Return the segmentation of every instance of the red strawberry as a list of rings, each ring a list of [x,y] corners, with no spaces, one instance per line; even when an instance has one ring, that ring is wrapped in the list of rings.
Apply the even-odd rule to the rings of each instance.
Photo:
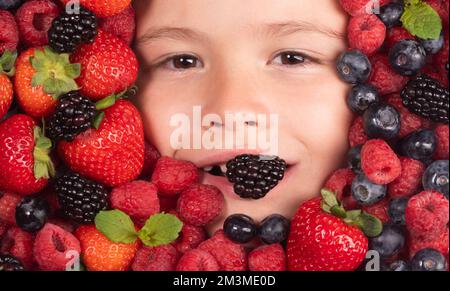
[[[339,204],[333,194],[326,190],[322,190],[323,199],[319,198],[313,199],[302,204],[296,213],[291,223],[291,231],[288,240],[287,247],[288,269],[300,271],[332,271],[355,270],[363,261],[368,250],[368,240],[362,231],[358,227],[353,225],[355,223],[362,226],[366,230],[371,230],[370,236],[375,236],[379,234],[381,230],[381,221],[359,211],[346,212]],[[347,224],[341,217],[345,217],[346,221],[354,223]],[[367,228],[368,224],[372,224],[373,229]],[[371,221],[365,224],[364,220]]]
[[[118,100],[115,104],[108,108],[104,112],[104,118],[98,129],[91,129],[77,136],[74,141],[70,142],[63,141],[59,143],[58,148],[59,155],[65,163],[74,171],[88,178],[104,184],[113,187],[132,181],[139,175],[143,167],[144,155],[144,140],[143,125],[138,111],[131,102],[124,100]]]
[[[93,100],[99,100],[109,95],[123,91],[134,83],[137,77],[138,69],[138,64],[137,59],[134,53],[125,42],[112,34],[99,30],[98,35],[92,44],[85,44],[72,54],[71,59],[73,63],[81,63],[82,68],[80,77],[76,80],[81,88],[81,93]]]
[[[29,195],[40,191],[47,185],[49,177],[54,175],[54,169],[49,154],[52,144],[50,140],[42,135],[41,129],[36,126],[36,122],[29,116],[18,114],[11,117],[0,124],[0,190],[11,192],[23,195]]]
[[[67,53],[59,55],[47,48],[33,48],[21,53],[16,64],[16,71],[14,81],[14,87],[18,103],[24,112],[32,117],[39,119],[43,117],[48,117],[54,110],[59,96],[70,91],[78,89],[77,85],[74,80],[79,74],[80,69],[78,64],[70,64]]]
[[[120,12],[130,5],[131,1],[132,0],[80,0],[79,3],[93,12],[99,17],[109,17],[114,15]],[[66,5],[70,0],[60,0]]]

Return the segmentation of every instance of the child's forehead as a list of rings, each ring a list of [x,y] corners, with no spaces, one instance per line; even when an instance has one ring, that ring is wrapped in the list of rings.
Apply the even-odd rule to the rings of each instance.
[[[183,0],[136,0],[134,3],[138,20],[143,19],[176,23],[184,23],[192,21],[210,20],[233,19],[241,22],[250,21],[263,21],[274,20],[274,22],[282,22],[279,20],[307,20],[314,23],[327,23],[331,26],[339,25],[339,21],[346,18],[346,14],[342,10],[336,0],[226,0],[191,0],[187,1]]]
[[[336,0],[225,0],[191,0],[187,1],[181,0],[137,0],[135,4],[137,19],[137,32],[138,36],[149,28],[169,26],[174,27],[189,27],[208,31],[220,28],[241,28],[245,26],[260,26],[274,24],[271,28],[277,29],[277,24],[296,23],[317,27],[322,30],[339,34],[344,34],[347,21],[347,17]]]

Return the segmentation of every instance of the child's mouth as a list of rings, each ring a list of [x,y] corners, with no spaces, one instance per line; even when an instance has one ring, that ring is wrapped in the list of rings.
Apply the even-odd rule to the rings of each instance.
[[[212,181],[219,183],[221,190],[225,191],[230,190],[243,199],[260,199],[266,196],[284,177],[289,166],[284,160],[276,156],[268,156],[245,154],[241,154],[226,162],[206,166],[201,168],[206,177],[210,177]],[[224,187],[228,189],[222,189]]]

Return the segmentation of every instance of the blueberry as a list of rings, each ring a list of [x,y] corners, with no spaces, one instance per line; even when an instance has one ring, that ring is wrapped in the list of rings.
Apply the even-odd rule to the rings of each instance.
[[[378,103],[380,98],[378,92],[376,88],[370,85],[366,84],[356,84],[349,93],[347,99],[347,103],[352,111],[358,114],[362,114],[370,105],[374,103]]]
[[[444,35],[442,32],[440,36],[438,39],[425,40],[421,38],[420,43],[428,54],[435,54],[437,53],[443,48],[444,44]]]
[[[371,205],[376,203],[382,200],[386,195],[386,185],[380,185],[370,182],[364,174],[360,174],[353,180],[351,188],[353,197],[360,205]]]
[[[378,236],[369,239],[369,249],[374,250],[378,252],[382,258],[390,258],[395,255],[399,253],[400,250],[404,247],[405,243],[405,235],[404,230],[401,226],[395,225],[387,224],[383,226],[382,233]]]
[[[437,143],[437,139],[435,134],[432,130],[424,129],[410,134],[400,141],[400,149],[402,154],[413,159],[419,160],[425,162],[431,159],[435,151]]]
[[[393,199],[390,203],[388,209],[388,214],[392,222],[399,225],[405,225],[405,210],[407,206],[409,199],[406,197],[400,197],[402,198]]]
[[[0,0],[0,9],[4,9],[6,10],[10,9],[14,9],[18,7],[19,7],[22,2],[22,0]]]
[[[427,55],[425,50],[417,41],[406,39],[408,40],[402,40],[398,42],[393,46],[389,52],[389,60],[392,67],[398,74],[406,76],[412,76],[419,72],[423,68],[426,63],[426,57]]]
[[[372,68],[371,64],[367,56],[361,52],[357,50],[345,51],[338,59],[337,62],[337,70],[339,75],[345,82],[353,84],[358,83],[364,83],[369,78]]]
[[[280,243],[286,240],[289,233],[289,228],[290,224],[288,219],[281,215],[277,214],[272,214],[264,219],[260,224],[258,231],[258,233],[262,241],[267,244]]]
[[[438,251],[430,248],[426,248],[418,251],[410,262],[412,271],[446,271],[446,261],[444,256]]]
[[[404,11],[404,7],[403,3],[398,3],[394,2],[380,7],[380,13],[377,15],[380,19],[385,25],[386,27],[390,28],[401,25],[400,19]]]
[[[387,104],[372,104],[366,111],[363,116],[363,122],[364,128],[366,135],[370,138],[379,138],[387,140],[392,139],[398,136],[400,129],[401,123],[400,119],[400,115],[396,109],[392,106]]]
[[[224,231],[228,238],[236,242],[241,243],[245,243],[250,241],[256,236],[257,232],[257,227],[253,219],[246,215],[242,214],[233,214],[228,217],[225,221],[223,227]]]
[[[382,268],[383,271],[410,271],[410,267],[409,267],[408,263],[402,260],[398,260],[388,264],[384,264]]]
[[[438,160],[429,165],[423,175],[422,182],[424,190],[435,190],[445,195],[448,200],[449,198],[449,160]]]
[[[361,153],[362,145],[358,145],[350,149],[347,155],[347,162],[348,166],[353,172],[358,174],[362,172],[361,167]]]
[[[17,225],[24,230],[30,232],[35,232],[39,230],[43,227],[46,222],[49,211],[49,206],[46,200],[39,197],[28,196],[22,199],[16,207],[15,217]]]

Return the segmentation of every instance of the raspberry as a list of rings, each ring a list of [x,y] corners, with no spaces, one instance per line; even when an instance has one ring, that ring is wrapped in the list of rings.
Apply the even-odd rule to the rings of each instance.
[[[46,270],[61,271],[66,270],[68,262],[72,259],[65,256],[71,251],[75,251],[79,254],[81,253],[81,249],[79,241],[74,235],[55,225],[47,223],[37,234],[34,244],[34,253],[35,259],[41,270]]]
[[[15,224],[15,213],[16,205],[21,201],[21,197],[18,195],[10,193],[6,193],[0,192],[0,220],[10,224]]]
[[[356,117],[351,126],[349,130],[349,138],[348,136],[349,142],[351,147],[355,147],[355,146],[364,144],[367,142],[368,138],[364,130],[364,121],[362,116],[357,116],[359,117]]]
[[[17,47],[19,40],[19,34],[17,25],[14,16],[10,12],[6,11],[0,10],[0,55],[2,55],[4,51],[8,50],[9,51],[14,51]]]
[[[410,236],[408,240],[409,253],[409,257],[412,258],[419,251],[426,248],[430,248],[435,249],[446,255],[449,253],[449,230],[447,227],[442,233],[435,238],[423,237],[418,237]]]
[[[374,139],[368,141],[363,147],[361,151],[361,164],[363,172],[364,172],[369,180],[374,183],[383,185],[388,184],[398,178],[401,173],[401,164],[400,160],[392,149],[385,141],[378,139]]]
[[[110,196],[111,203],[111,207],[117,209],[121,210],[134,218],[140,218],[145,219],[160,211],[159,199],[157,193],[157,189],[155,185],[149,182],[143,181],[134,181],[120,186],[113,189]]]
[[[8,229],[8,225],[7,223],[0,220],[0,241],[2,237],[5,233],[6,233]]]
[[[401,167],[402,171],[399,177],[388,185],[388,193],[389,197],[393,199],[403,197],[408,197],[418,193],[417,192],[421,184],[422,177],[426,167],[422,162],[406,157],[400,157]]]
[[[64,219],[64,220],[60,218],[50,218],[49,220],[48,218],[48,223],[54,224],[55,225],[63,229],[68,232],[73,233],[76,229],[76,223],[72,223],[71,221]]]
[[[379,202],[375,204],[363,207],[363,210],[367,213],[376,217],[382,221],[383,223],[387,223],[389,220],[388,210],[389,204],[389,199],[384,199]]]
[[[393,69],[390,64],[387,56],[383,54],[376,54],[370,58],[372,65],[372,72],[369,78],[369,83],[375,87],[379,91],[380,95],[387,95],[393,93],[397,93],[401,91],[408,81],[408,77],[397,74]]]
[[[429,65],[423,68],[421,72],[423,74],[425,74],[434,79],[438,81],[440,85],[444,86],[444,87],[448,88],[449,86],[448,72],[446,70],[445,72],[438,70],[440,69],[433,64],[429,64]]]
[[[400,115],[401,125],[399,134],[399,138],[404,137],[413,132],[418,130],[423,127],[422,118],[412,113],[404,106],[401,98],[399,94],[392,94],[386,97],[386,102],[396,108]]]
[[[156,247],[149,247],[145,246],[139,249],[137,252],[132,265],[132,271],[174,271],[176,267],[179,256],[178,252],[173,246],[169,244],[170,245],[163,245]]]
[[[21,40],[28,46],[42,46],[48,44],[48,30],[50,29],[53,19],[59,15],[59,10],[56,4],[51,1],[45,0],[32,0],[24,3],[16,12],[16,18],[19,30]]]
[[[185,253],[189,251],[198,247],[198,245],[206,239],[206,235],[205,230],[201,227],[196,226],[184,223],[182,229],[177,240],[174,244],[175,247],[179,253]]]
[[[382,21],[374,14],[362,14],[362,15],[351,17],[348,27],[348,39],[350,48],[359,50],[366,55],[369,56],[373,55],[382,45],[385,39],[386,35],[386,27]]]
[[[215,257],[222,271],[245,271],[247,264],[247,258],[245,250],[243,246],[239,244],[235,243],[226,237],[223,230],[218,230],[211,238],[201,243],[197,248],[208,252]]]
[[[32,269],[34,260],[33,259],[33,248],[34,236],[30,233],[23,230],[17,227],[12,227],[7,231],[2,239],[1,244],[0,253],[9,254],[19,259],[27,270]]]
[[[366,14],[373,10],[371,9],[377,8],[377,6],[375,6],[375,2],[372,0],[340,0],[340,3],[343,9],[349,14],[353,16],[362,14],[366,13]],[[379,0],[381,1],[376,1],[378,2],[380,6],[382,6],[389,3],[392,0]]]
[[[131,5],[119,13],[113,16],[107,18],[103,18],[99,20],[99,28],[103,30],[113,34],[117,36],[123,40],[129,45],[132,43],[135,32],[136,25],[135,20],[135,12]]]
[[[248,265],[250,271],[285,271],[287,262],[286,261],[286,256],[285,252],[283,248],[280,244],[273,244],[269,245],[265,245],[257,248],[251,251],[248,256]]]
[[[185,253],[180,259],[176,268],[177,271],[219,271],[220,267],[214,256],[207,252],[199,249],[195,249]]]
[[[449,39],[448,34],[444,34],[444,46],[438,53],[433,56],[433,67],[436,68],[440,75],[445,77],[444,78],[446,79],[447,83],[447,88],[448,86],[448,71],[446,68],[449,62]],[[442,78],[437,78],[440,79],[444,79]]]
[[[152,174],[155,168],[157,162],[160,157],[161,157],[159,153],[156,148],[146,141],[145,143],[144,156],[144,164],[140,176],[143,179],[148,179]]]
[[[428,190],[429,191],[424,191],[412,197],[409,201],[405,213],[406,226],[412,236],[426,236],[430,238],[435,237],[445,229],[449,220],[449,202],[444,195],[436,191]]]
[[[347,168],[343,168],[345,169],[340,169],[335,171],[328,179],[325,184],[325,187],[335,193],[338,200],[342,200],[344,196],[348,196],[345,190],[349,191],[348,187],[351,186],[352,182],[355,177],[354,173],[351,169]]]
[[[181,193],[177,206],[177,211],[182,220],[190,224],[197,226],[202,226],[208,224],[221,214],[224,204],[224,198],[219,189],[211,185],[196,184]]]
[[[181,192],[186,189],[191,185],[199,181],[199,175],[197,167],[193,163],[186,161],[176,160],[169,157],[161,157],[156,164],[154,171],[152,175],[151,180],[157,187],[160,195],[173,196]]]
[[[409,39],[410,39],[414,40],[415,38],[413,35],[404,28],[400,26],[396,27],[394,27],[388,31],[386,41],[386,48],[388,51],[398,42],[402,40]]]
[[[435,133],[438,141],[434,156],[435,161],[436,160],[448,160],[449,158],[449,126],[447,125],[438,125],[435,129]]]

